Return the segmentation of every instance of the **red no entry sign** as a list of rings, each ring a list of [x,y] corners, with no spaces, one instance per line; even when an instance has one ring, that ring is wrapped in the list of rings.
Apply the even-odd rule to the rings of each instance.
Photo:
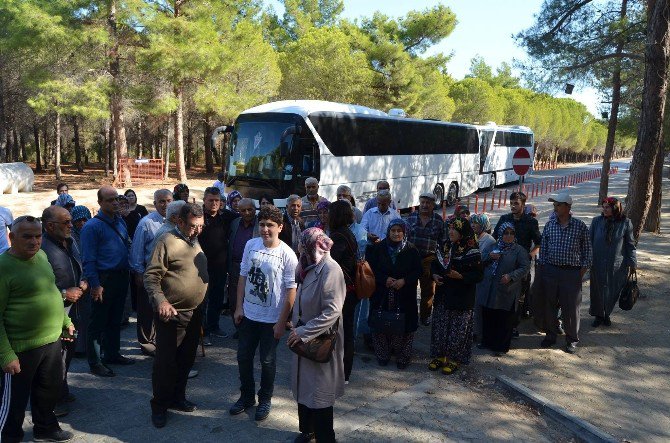
[[[512,163],[514,172],[518,175],[521,176],[525,175],[529,170],[532,162],[529,151],[524,148],[519,148],[513,155]]]

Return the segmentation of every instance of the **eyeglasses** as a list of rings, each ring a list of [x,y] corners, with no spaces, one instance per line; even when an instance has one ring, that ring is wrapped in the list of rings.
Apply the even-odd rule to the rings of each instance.
[[[67,220],[65,221],[47,221],[47,223],[54,223],[64,225],[73,225],[73,220]]]

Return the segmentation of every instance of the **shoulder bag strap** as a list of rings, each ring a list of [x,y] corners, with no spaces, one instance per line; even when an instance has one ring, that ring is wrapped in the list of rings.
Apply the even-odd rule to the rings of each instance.
[[[117,235],[123,242],[126,247],[130,247],[131,242],[127,235],[124,237],[114,225],[108,221],[102,218],[98,215],[95,215],[97,216],[93,217],[103,222],[109,226]]]

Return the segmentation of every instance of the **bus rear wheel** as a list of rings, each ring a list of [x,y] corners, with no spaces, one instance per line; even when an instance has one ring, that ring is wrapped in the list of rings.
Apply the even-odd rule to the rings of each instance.
[[[458,193],[458,186],[456,182],[452,182],[449,186],[446,197],[446,202],[448,206],[452,206],[457,203]]]
[[[441,207],[444,199],[444,188],[442,184],[437,184],[434,188],[433,193],[436,197],[435,202],[436,207]]]

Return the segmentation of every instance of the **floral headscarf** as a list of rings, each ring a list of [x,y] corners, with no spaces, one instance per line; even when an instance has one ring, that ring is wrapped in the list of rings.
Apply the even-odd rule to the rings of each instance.
[[[461,257],[465,255],[469,250],[478,248],[478,246],[475,235],[469,220],[464,217],[457,217],[451,222],[449,226],[461,234],[461,239],[451,244],[450,254],[452,258]]]
[[[333,242],[320,228],[313,227],[305,230],[300,237],[299,248],[301,251],[299,262],[296,268],[296,280],[301,284],[309,270],[317,266],[329,251],[332,248]]]
[[[386,241],[388,247],[388,251],[394,264],[398,255],[404,248],[407,243],[407,225],[405,221],[399,217],[395,219],[391,220],[387,228]],[[403,232],[403,239],[399,242],[392,242],[390,239],[390,232],[392,227],[397,226],[401,228]]]
[[[503,254],[510,249],[516,244],[516,235],[512,242],[504,242],[504,234],[505,230],[510,229],[516,234],[516,231],[514,224],[511,222],[503,222],[498,229],[498,239],[496,248]],[[491,270],[495,275],[499,261],[497,260],[492,263]]]
[[[72,209],[76,204],[73,198],[68,194],[60,194],[56,200],[54,205],[68,209],[68,205]]]
[[[479,224],[482,228],[482,233],[486,232],[490,232],[492,228],[490,220],[488,215],[484,213],[479,214],[475,214],[470,217],[471,224]]]
[[[235,199],[242,199],[242,194],[238,191],[235,190],[228,194],[226,201],[226,205],[229,210],[234,211],[232,205]]]

